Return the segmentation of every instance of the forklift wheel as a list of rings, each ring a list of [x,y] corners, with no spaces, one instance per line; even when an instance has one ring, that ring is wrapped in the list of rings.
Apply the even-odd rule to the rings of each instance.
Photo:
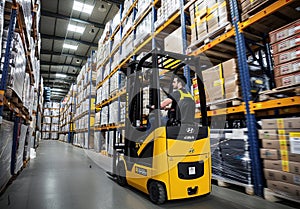
[[[127,185],[126,174],[124,162],[123,163],[122,161],[118,163],[117,166],[117,183],[121,186],[125,186]]]
[[[166,193],[165,188],[162,183],[155,181],[151,181],[149,185],[148,190],[150,198],[151,201],[156,204],[163,204],[166,200]]]

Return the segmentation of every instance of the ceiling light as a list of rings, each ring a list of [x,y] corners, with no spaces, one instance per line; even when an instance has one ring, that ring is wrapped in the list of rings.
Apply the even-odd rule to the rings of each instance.
[[[85,4],[77,1],[74,1],[73,7],[73,11],[74,10],[82,12],[89,14],[91,14],[93,10],[94,6],[92,5]]]
[[[63,46],[63,48],[75,50],[77,50],[78,46],[79,45],[73,45],[64,43]]]
[[[60,74],[56,73],[56,75],[55,73],[56,77],[64,78],[68,77],[64,74]]]
[[[80,61],[78,58],[76,61],[77,64],[81,62]],[[74,69],[73,72],[75,72]]]
[[[300,6],[299,6],[294,9],[299,12],[300,12]]]
[[[97,9],[101,12],[106,12],[106,8],[105,8],[104,4],[100,4],[102,5]]]
[[[78,33],[82,33],[81,34],[84,32],[85,28],[85,27],[75,25],[71,24],[68,25],[68,30],[71,31]]]

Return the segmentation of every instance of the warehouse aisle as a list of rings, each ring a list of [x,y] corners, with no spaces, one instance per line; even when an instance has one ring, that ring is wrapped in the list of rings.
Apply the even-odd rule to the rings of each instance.
[[[212,194],[208,197],[168,202],[161,206],[154,205],[148,200],[148,196],[131,188],[123,188],[118,185],[107,177],[104,170],[100,168],[86,155],[86,151],[58,141],[45,141],[41,143],[37,153],[37,158],[31,161],[30,165],[24,170],[0,198],[0,208],[29,209],[95,209],[151,209],[155,208],[190,209],[195,209],[199,208],[204,209],[271,209],[286,209],[293,208],[284,205],[268,202],[260,198],[249,196],[239,192],[224,188],[214,186]]]

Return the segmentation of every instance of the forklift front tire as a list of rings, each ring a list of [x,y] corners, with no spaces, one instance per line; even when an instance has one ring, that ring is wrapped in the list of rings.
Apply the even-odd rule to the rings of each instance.
[[[125,166],[123,161],[120,161],[117,165],[117,182],[120,186],[124,186],[123,187],[127,185],[126,175]]]
[[[150,198],[151,201],[156,204],[163,204],[166,200],[166,191],[164,185],[162,183],[155,181],[151,181],[149,185],[148,190]]]

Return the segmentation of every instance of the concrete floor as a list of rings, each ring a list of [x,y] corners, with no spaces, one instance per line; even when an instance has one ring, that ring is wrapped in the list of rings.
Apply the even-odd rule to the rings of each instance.
[[[206,197],[176,201],[171,201],[159,206],[153,204],[149,201],[148,196],[132,188],[123,188],[107,177],[104,169],[110,169],[110,164],[109,159],[101,156],[91,151],[86,151],[58,141],[43,141],[37,151],[37,158],[30,161],[30,165],[25,169],[21,173],[18,177],[0,198],[0,208],[27,209],[153,209],[157,208],[188,209],[266,209],[288,209],[300,207],[297,204],[289,203],[290,206],[277,203],[272,203],[258,197],[250,196],[234,190],[213,186],[213,190],[212,195]]]

